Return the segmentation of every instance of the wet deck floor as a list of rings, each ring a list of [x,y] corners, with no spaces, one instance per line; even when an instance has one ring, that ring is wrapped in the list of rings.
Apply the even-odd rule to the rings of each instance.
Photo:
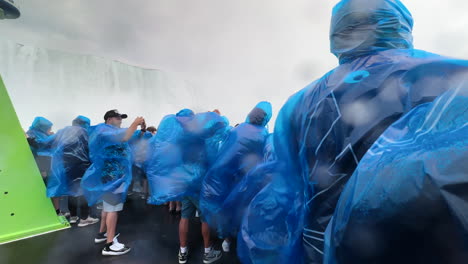
[[[102,244],[94,245],[94,238],[98,231],[99,224],[80,228],[75,225],[70,229],[49,234],[0,246],[0,264],[92,264],[96,263],[129,264],[174,264],[178,263],[177,255],[179,246],[178,235],[178,225],[180,216],[170,214],[165,206],[156,206],[148,205],[142,200],[133,197],[126,204],[124,210],[119,217],[118,229],[121,233],[119,241],[132,247],[132,251],[126,255],[107,257],[101,256]],[[189,248],[191,254],[188,263],[202,263],[203,246],[199,220],[191,221],[189,236]],[[234,249],[229,253],[224,253],[223,258],[216,263],[226,264],[238,263]],[[220,249],[220,241],[216,239],[215,248]]]

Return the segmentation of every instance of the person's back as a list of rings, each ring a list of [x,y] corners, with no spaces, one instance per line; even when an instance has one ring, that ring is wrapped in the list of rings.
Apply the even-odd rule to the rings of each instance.
[[[52,134],[51,129],[53,125],[53,123],[47,119],[43,117],[36,117],[33,122],[32,124],[26,133],[29,138],[33,138],[39,141],[44,140]]]
[[[224,251],[229,253],[231,245],[231,236],[237,231],[239,226],[233,214],[236,210],[235,206],[226,206],[226,200],[232,193],[245,176],[263,160],[266,141],[269,134],[267,125],[272,116],[272,105],[268,102],[264,101],[257,104],[248,114],[245,122],[230,130],[226,139],[217,153],[216,158],[204,178],[200,194],[200,209],[205,218],[210,226],[217,230],[218,236],[225,239],[222,245]]]
[[[451,90],[438,97],[436,101],[420,105],[391,125],[377,140],[362,159],[343,191],[326,235],[326,243],[324,264],[367,264],[371,263],[388,264],[398,263],[405,264],[421,263],[434,264],[442,263],[449,264],[468,263],[468,243],[464,238],[468,233],[468,220],[465,213],[468,209],[465,186],[468,179],[468,165],[466,161],[468,154],[468,80],[464,85]]]
[[[357,59],[351,63],[341,66],[331,73],[318,85],[301,93],[295,109],[287,120],[279,119],[295,125],[295,134],[299,139],[291,146],[301,150],[298,159],[301,163],[300,167],[302,177],[307,180],[305,201],[308,208],[304,230],[311,237],[305,237],[306,242],[321,247],[322,243],[315,238],[324,238],[315,232],[324,232],[333,213],[341,191],[362,157],[384,130],[408,111],[421,104],[432,101],[439,95],[451,87],[456,86],[461,74],[468,77],[468,68],[455,62],[420,51],[391,50]],[[355,68],[356,65],[363,64],[368,61],[376,61],[361,68]],[[363,78],[358,82],[345,82],[349,78],[357,78]],[[340,84],[333,82],[337,80],[346,80]],[[304,106],[315,106],[310,109]],[[349,74],[351,69],[357,70]]]
[[[49,145],[52,155],[51,173],[47,182],[47,196],[56,198],[68,196],[68,207],[70,215],[69,221],[73,224],[79,222],[78,226],[82,227],[97,223],[99,219],[91,217],[90,209],[83,195],[81,184],[82,177],[91,164],[89,158],[88,135],[88,129],[91,121],[87,117],[79,116],[73,120],[72,125],[59,130],[50,140]]]
[[[373,143],[387,127],[413,108],[423,103],[430,102],[446,90],[456,86],[464,79],[468,78],[468,62],[451,59],[413,49],[411,32],[413,23],[410,13],[399,0],[343,0],[334,8],[330,32],[331,50],[340,59],[340,65],[320,79],[291,97],[280,112],[275,128],[275,150],[284,172],[289,177],[283,176],[278,181],[286,180],[289,186],[282,186],[283,190],[298,194],[288,203],[303,204],[301,212],[292,212],[293,207],[288,208],[285,204],[278,203],[278,209],[282,206],[286,213],[292,215],[284,223],[289,226],[288,232],[290,239],[285,244],[277,243],[279,248],[296,248],[302,237],[307,263],[321,263],[323,248],[323,235],[332,215],[343,188],[362,157]],[[286,251],[276,250],[276,254],[290,260],[287,256],[301,259],[299,251],[284,249]],[[252,205],[262,203],[260,197]],[[291,231],[303,227],[303,232]]]
[[[44,147],[44,145],[48,145],[47,142],[52,140],[53,136],[51,131],[53,123],[47,119],[43,117],[36,117],[33,122],[31,126],[26,133],[27,137],[35,144],[30,145],[31,150],[38,166],[40,172],[43,177],[45,182],[47,182],[47,178],[51,168],[51,153],[49,147]]]
[[[152,150],[145,166],[151,191],[151,195],[147,202],[154,204],[161,204],[167,202],[182,200],[181,219],[179,223],[179,229],[180,249],[178,253],[179,263],[186,263],[188,258],[188,238],[189,220],[195,217],[198,206],[198,199],[202,180],[205,175],[209,162],[207,155],[206,141],[217,133],[219,129],[224,129],[227,124],[217,113],[209,112],[196,114],[188,109],[183,109],[175,115],[169,115],[163,118],[158,128],[158,132],[155,137],[151,139],[150,143]],[[204,263],[211,263],[221,258],[221,252],[212,249],[209,227],[204,220],[203,214],[199,216],[202,223],[202,234],[205,248]]]
[[[47,192],[49,197],[72,196],[76,196],[81,194],[80,185],[81,180],[85,172],[90,165],[88,142],[88,134],[85,128],[78,126],[70,126],[60,130],[56,133],[52,147],[53,151],[52,162],[52,170]]]
[[[189,196],[198,199],[202,180],[210,163],[207,154],[206,142],[215,135],[218,130],[224,129],[227,124],[223,118],[213,112],[199,113],[195,115],[190,109],[184,109],[175,115],[169,115],[163,118],[159,126],[157,135],[150,140],[150,145],[152,150],[145,164],[145,168],[148,175],[151,191],[149,203],[156,204],[161,204],[166,202],[173,201]]]
[[[272,115],[271,105],[266,102],[262,102],[255,107],[248,115],[245,122],[234,128],[230,131],[226,139],[218,153],[215,160],[204,179],[201,192],[201,209],[212,226],[217,225],[224,212],[220,214],[223,203],[236,184],[253,168],[263,160],[265,143],[268,136],[268,129],[265,127],[268,123]]]

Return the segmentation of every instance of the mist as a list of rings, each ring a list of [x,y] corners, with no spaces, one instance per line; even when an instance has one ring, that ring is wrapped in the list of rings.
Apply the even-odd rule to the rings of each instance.
[[[94,123],[101,122],[104,111],[115,108],[131,116],[142,115],[149,119],[149,124],[157,125],[161,117],[186,106],[200,112],[217,108],[235,124],[243,121],[250,110],[258,101],[267,100],[273,104],[274,116],[270,124],[274,124],[277,113],[288,97],[337,65],[337,60],[329,51],[328,33],[332,6],[338,1],[313,0],[281,1],[277,0],[237,1],[208,0],[203,3],[185,0],[128,1],[114,0],[91,1],[87,0],[46,0],[25,1],[17,0],[22,12],[20,19],[0,22],[0,33],[3,39],[42,52],[88,55],[100,57],[104,61],[119,61],[126,64],[146,69],[156,69],[174,84],[141,85],[137,82],[126,87],[95,80],[96,86],[91,79],[87,84],[92,92],[81,93],[70,88],[78,86],[68,81],[55,82],[53,73],[44,74],[50,77],[49,83],[57,88],[41,86],[35,81],[29,81],[30,86],[23,86],[19,79],[29,78],[36,74],[25,69],[19,72],[11,70],[5,72],[5,56],[9,56],[10,69],[16,63],[15,54],[6,54],[5,45],[1,44],[0,70],[24,128],[35,115],[42,114],[56,124],[55,130],[68,123],[78,114],[89,115]],[[464,18],[468,2],[459,0],[448,0],[443,3],[433,0],[403,1],[413,14],[415,21],[415,47],[453,57],[468,58],[467,35],[462,35],[468,23]],[[73,81],[80,82],[78,77],[94,69],[84,67],[76,70],[81,74],[71,77]],[[103,91],[115,91],[111,98],[102,95]],[[43,96],[38,110],[36,102],[39,92]],[[62,98],[50,93],[60,90]],[[143,90],[156,96],[147,96]],[[68,71],[69,76],[77,74]]]

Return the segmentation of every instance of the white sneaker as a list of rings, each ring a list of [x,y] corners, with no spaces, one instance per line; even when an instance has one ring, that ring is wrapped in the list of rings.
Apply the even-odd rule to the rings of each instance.
[[[117,238],[118,237],[114,237],[113,241],[113,245],[116,247],[114,249],[118,250],[118,248],[122,248],[126,246],[125,245],[121,243],[120,244]]]
[[[225,240],[224,240],[222,244],[222,248],[224,252],[230,252],[230,242],[229,242]]]
[[[95,239],[95,242],[96,244],[106,242],[107,240],[107,233],[98,233],[98,234]],[[114,239],[118,237],[120,235],[119,231],[115,236]]]
[[[99,222],[100,220],[97,218],[93,218],[89,216],[87,217],[89,218],[82,220],[84,219],[81,219],[79,225],[78,223],[78,227],[84,227],[86,226],[95,224]]]
[[[130,253],[131,248],[126,246],[123,244],[117,244],[114,242],[110,245],[106,245],[106,246],[102,251],[102,255],[107,256],[117,256],[127,254],[129,251]]]
[[[74,216],[70,217],[69,223],[72,224],[76,224],[78,222],[79,218],[78,216]]]

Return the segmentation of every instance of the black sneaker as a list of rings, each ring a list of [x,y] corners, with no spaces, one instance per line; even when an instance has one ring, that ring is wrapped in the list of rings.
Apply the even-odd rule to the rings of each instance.
[[[220,259],[221,259],[222,255],[221,251],[219,251],[212,249],[209,253],[205,253],[203,258],[203,262],[206,264],[209,264],[214,262]]]
[[[98,233],[98,234],[95,239],[94,242],[97,244],[102,243],[107,241],[107,233],[105,232],[101,232],[103,233]],[[119,236],[120,234],[118,231],[115,236],[115,238]]]
[[[111,246],[115,244],[113,243],[107,243],[103,250],[102,251],[102,255],[107,256],[118,256],[126,254],[129,252],[130,252],[131,248],[126,246],[122,244],[119,244],[119,249],[112,249],[112,247]]]
[[[179,250],[178,256],[179,262],[180,264],[184,264],[187,263],[188,257],[188,249],[187,252],[183,253],[182,253],[180,249]]]

